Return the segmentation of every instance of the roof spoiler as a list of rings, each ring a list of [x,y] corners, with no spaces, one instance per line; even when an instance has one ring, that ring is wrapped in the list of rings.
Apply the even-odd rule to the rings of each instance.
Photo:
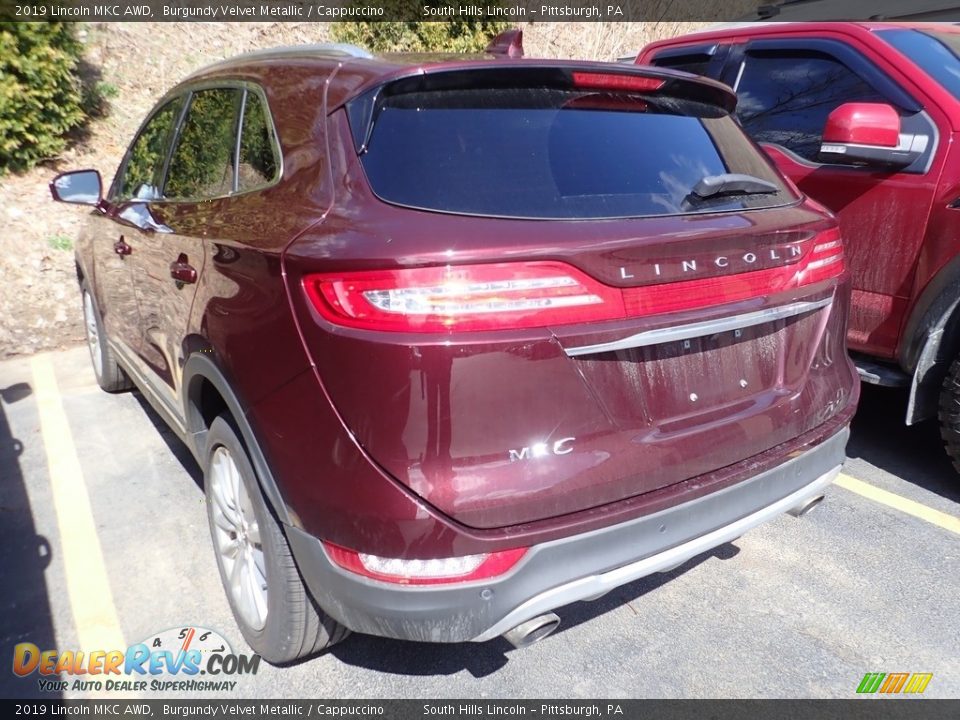
[[[519,28],[512,28],[504,31],[495,36],[488,45],[485,50],[487,54],[511,58],[520,58],[524,57],[524,51],[522,42],[523,36],[523,31]]]
[[[465,63],[453,66],[413,67],[359,91],[345,100],[356,150],[361,155],[366,149],[376,118],[388,97],[408,93],[470,88],[500,89],[522,87],[574,89],[597,92],[617,92],[651,94],[712,106],[716,112],[732,113],[736,106],[736,96],[730,88],[714,80],[667,69],[609,63],[564,62],[527,60],[512,63],[510,59]],[[328,109],[333,112],[339,105]]]

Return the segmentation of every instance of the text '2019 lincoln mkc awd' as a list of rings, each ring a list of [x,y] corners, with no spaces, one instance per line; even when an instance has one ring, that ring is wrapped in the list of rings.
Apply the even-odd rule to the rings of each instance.
[[[799,513],[817,502],[840,468],[859,385],[844,346],[849,289],[836,220],[785,180],[731,118],[735,96],[721,84],[669,70],[611,64],[487,57],[374,56],[347,46],[304,46],[237,57],[194,74],[163,97],[143,123],[108,189],[94,170],[63,173],[50,186],[56,199],[93,206],[76,249],[90,353],[100,386],[113,392],[136,386],[190,448],[203,470],[210,530],[226,594],[246,641],[270,662],[284,662],[325,648],[352,631],[423,642],[483,641],[502,635],[519,647],[544,637],[559,624],[555,609],[677,565],[785,512]]]

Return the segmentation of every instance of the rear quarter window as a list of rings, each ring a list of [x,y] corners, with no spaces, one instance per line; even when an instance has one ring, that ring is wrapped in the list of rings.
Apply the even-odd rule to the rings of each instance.
[[[455,213],[515,218],[562,219],[632,217],[767,207],[795,200],[776,174],[729,116],[714,107],[670,99],[574,90],[524,89],[469,89],[409,93],[388,97],[379,109],[366,151],[360,159],[373,192],[385,201],[409,207]],[[777,194],[728,197],[693,207],[687,203],[692,188],[705,176],[731,172],[752,174],[777,185]]]
[[[239,145],[238,170],[238,191],[243,192],[268,185],[276,179],[279,166],[272,133],[263,101],[256,93],[248,92],[245,99]]]

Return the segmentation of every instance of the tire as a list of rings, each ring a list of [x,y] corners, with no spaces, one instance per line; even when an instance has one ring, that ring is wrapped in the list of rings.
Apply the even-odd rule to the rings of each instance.
[[[942,385],[939,402],[938,416],[941,436],[947,453],[957,471],[960,472],[960,356],[952,363]]]
[[[106,392],[116,393],[132,389],[133,385],[118,363],[114,354],[108,344],[101,316],[92,293],[86,281],[82,281],[81,286],[85,333],[92,364],[98,385]]]
[[[272,664],[284,664],[327,648],[344,639],[350,632],[324,613],[316,604],[304,585],[280,524],[266,502],[232,417],[225,413],[215,419],[209,430],[204,475],[207,512],[216,559],[223,586],[235,618],[243,636],[253,650]]]

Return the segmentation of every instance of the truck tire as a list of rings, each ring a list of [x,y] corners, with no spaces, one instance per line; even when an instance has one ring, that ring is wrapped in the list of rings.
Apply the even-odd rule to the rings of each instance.
[[[272,664],[284,664],[320,651],[344,639],[350,632],[324,613],[316,604],[303,582],[281,526],[265,499],[233,418],[228,413],[215,418],[209,430],[204,475],[207,512],[218,568],[229,603],[242,634],[252,649]]]
[[[960,356],[952,363],[943,383],[940,394],[938,414],[941,435],[946,451],[956,470],[960,473]]]

